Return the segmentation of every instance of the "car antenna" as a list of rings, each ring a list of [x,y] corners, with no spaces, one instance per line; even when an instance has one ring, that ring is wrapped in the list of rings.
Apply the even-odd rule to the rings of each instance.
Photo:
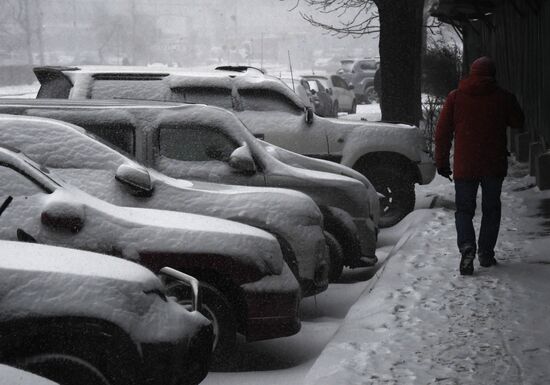
[[[294,84],[293,72],[292,67],[290,52],[290,50],[288,50],[288,54],[289,66],[291,75],[291,79],[292,87],[293,91],[296,92]]]

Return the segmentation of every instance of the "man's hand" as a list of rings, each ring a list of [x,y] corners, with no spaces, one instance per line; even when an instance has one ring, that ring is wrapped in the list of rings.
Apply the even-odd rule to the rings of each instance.
[[[438,174],[452,181],[451,177],[450,177],[452,174],[452,172],[449,166],[445,166],[447,167],[444,167],[437,169]]]

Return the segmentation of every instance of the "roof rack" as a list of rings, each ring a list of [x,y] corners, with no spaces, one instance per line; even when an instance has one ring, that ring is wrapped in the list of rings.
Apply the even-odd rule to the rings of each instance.
[[[215,67],[215,70],[226,71],[239,72],[243,73],[248,71],[249,70],[255,70],[263,74],[265,74],[264,70],[261,69],[253,66],[235,65],[236,66],[230,65],[222,65],[224,66],[219,66]]]
[[[97,73],[92,75],[93,78],[97,80],[159,80],[170,75],[167,73],[126,73],[122,72],[120,73]]]

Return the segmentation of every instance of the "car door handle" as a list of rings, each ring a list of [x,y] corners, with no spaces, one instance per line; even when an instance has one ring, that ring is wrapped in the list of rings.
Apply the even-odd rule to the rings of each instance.
[[[261,140],[264,140],[265,135],[262,133],[257,133],[259,134],[254,134],[255,137]]]

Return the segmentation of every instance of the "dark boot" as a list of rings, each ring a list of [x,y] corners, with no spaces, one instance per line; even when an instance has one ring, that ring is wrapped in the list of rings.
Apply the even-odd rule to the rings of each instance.
[[[460,274],[463,275],[473,275],[474,269],[473,263],[475,258],[475,252],[471,251],[467,251],[462,254],[462,255],[459,268],[460,270]]]
[[[494,256],[489,255],[479,254],[478,256],[480,265],[483,267],[490,267],[494,265],[497,265],[498,263]]]

